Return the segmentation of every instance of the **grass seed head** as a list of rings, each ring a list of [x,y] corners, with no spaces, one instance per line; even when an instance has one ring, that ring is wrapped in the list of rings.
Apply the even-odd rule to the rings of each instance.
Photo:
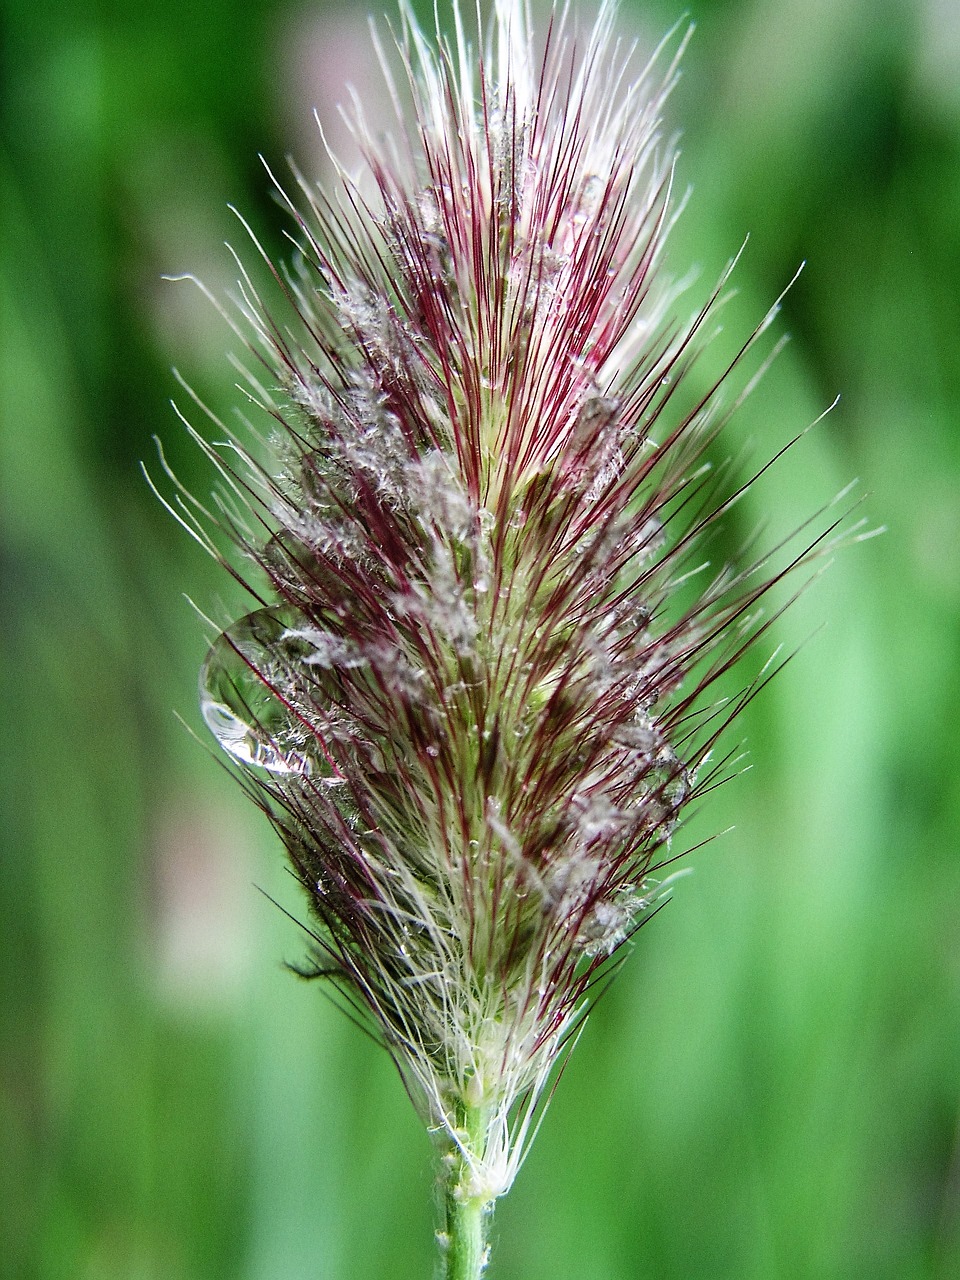
[[[356,121],[372,184],[341,173],[332,195],[296,175],[296,198],[280,190],[300,243],[295,270],[272,269],[287,315],[269,311],[244,271],[236,326],[266,373],[250,376],[250,393],[273,424],[275,464],[260,464],[243,444],[204,445],[224,479],[217,507],[181,510],[208,547],[211,521],[245,554],[259,607],[215,640],[201,675],[202,714],[281,836],[314,913],[315,966],[378,1031],[424,1116],[462,1169],[459,1195],[488,1202],[509,1188],[530,1139],[557,1062],[576,1033],[596,984],[661,898],[671,837],[684,808],[714,785],[723,766],[706,764],[719,735],[750,695],[716,704],[709,692],[767,625],[756,606],[784,571],[762,557],[698,573],[704,539],[732,501],[703,460],[719,426],[718,383],[700,397],[678,397],[718,294],[684,327],[668,313],[674,295],[658,269],[672,215],[673,152],[660,133],[663,103],[676,75],[676,37],[645,67],[615,33],[613,5],[604,5],[593,29],[578,32],[567,8],[555,12],[539,53],[520,4],[500,2],[478,53],[454,11],[455,37],[429,42],[405,9],[397,37],[401,74],[390,82],[399,118],[387,143]]]

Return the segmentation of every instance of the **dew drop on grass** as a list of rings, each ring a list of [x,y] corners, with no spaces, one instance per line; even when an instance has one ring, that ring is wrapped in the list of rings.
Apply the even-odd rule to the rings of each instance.
[[[311,774],[310,735],[289,704],[295,696],[299,642],[289,634],[299,621],[294,612],[285,606],[259,609],[236,622],[214,641],[200,670],[200,709],[207,725],[222,747],[238,761],[279,774]]]

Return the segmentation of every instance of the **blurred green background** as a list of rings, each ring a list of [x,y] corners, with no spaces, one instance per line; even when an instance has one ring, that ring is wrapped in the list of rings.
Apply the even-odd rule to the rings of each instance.
[[[367,94],[372,62],[362,11],[272,0],[77,4],[2,0],[2,384],[0,569],[3,585],[0,1087],[0,1276],[31,1280],[395,1280],[432,1273],[431,1151],[389,1061],[280,962],[303,954],[299,932],[254,886],[300,911],[274,838],[174,714],[199,729],[194,688],[205,632],[182,593],[219,615],[236,616],[240,596],[156,504],[138,470],[158,433],[183,480],[202,494],[212,482],[170,409],[174,364],[224,414],[238,398],[224,353],[235,343],[195,291],[159,278],[189,269],[220,291],[236,277],[221,241],[244,239],[226,206],[232,200],[279,251],[283,226],[256,156],[320,165],[310,108],[330,121],[347,78]],[[704,851],[590,1022],[516,1188],[497,1210],[491,1280],[842,1280],[924,1280],[960,1276],[960,760],[960,6],[950,0],[692,0],[697,30],[670,113],[684,134],[680,178],[695,189],[672,250],[676,272],[701,263],[703,291],[750,231],[728,327],[751,325],[806,257],[782,321],[793,340],[730,433],[762,458],[843,392],[840,406],[773,477],[746,516],[789,524],[858,476],[884,538],[847,550],[778,630],[777,641],[812,639],[741,723],[754,768],[712,799],[687,841],[736,823],[736,830]],[[624,4],[624,26],[651,42],[680,16],[671,0]]]

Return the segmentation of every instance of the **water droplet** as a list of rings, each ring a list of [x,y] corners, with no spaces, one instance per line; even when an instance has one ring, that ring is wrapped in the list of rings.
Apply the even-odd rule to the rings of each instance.
[[[288,638],[289,630],[302,620],[288,606],[256,610],[232,625],[211,646],[200,673],[200,707],[205,722],[222,747],[238,761],[279,774],[311,774],[312,766],[308,752],[310,733],[279,692],[287,687],[294,688],[295,643]]]

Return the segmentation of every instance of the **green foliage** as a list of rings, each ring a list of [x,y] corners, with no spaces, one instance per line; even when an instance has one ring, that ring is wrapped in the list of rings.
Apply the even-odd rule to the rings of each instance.
[[[279,963],[303,956],[302,936],[253,886],[299,910],[269,833],[171,711],[198,727],[194,688],[206,633],[179,593],[214,601],[221,578],[156,505],[136,467],[160,434],[181,477],[199,493],[211,482],[169,408],[174,362],[218,411],[237,400],[222,355],[232,339],[198,295],[158,277],[192,269],[216,290],[235,273],[219,242],[244,238],[224,207],[232,199],[276,250],[283,225],[254,157],[259,149],[280,167],[296,125],[352,59],[347,18],[274,2],[81,6],[4,0],[2,155],[0,533],[6,675],[0,686],[4,853],[0,925],[0,1203],[6,1220],[0,1275],[35,1280],[391,1280],[427,1274],[433,1254],[429,1149],[387,1058]],[[776,630],[787,648],[812,638],[740,722],[754,768],[718,793],[685,835],[688,845],[735,821],[737,830],[691,857],[696,872],[649,930],[589,1025],[517,1186],[497,1211],[492,1278],[819,1280],[944,1280],[960,1271],[959,936],[960,613],[960,309],[960,96],[949,61],[949,5],[703,0],[691,8],[699,27],[672,110],[686,137],[679,181],[695,187],[671,254],[676,271],[701,262],[704,289],[751,231],[725,321],[729,341],[753,324],[806,256],[808,267],[786,302],[789,345],[734,426],[761,460],[842,392],[843,401],[740,513],[744,537],[761,518],[786,529],[858,475],[884,539],[847,551]],[[623,22],[653,37],[679,15],[662,0],[626,10]],[[237,616],[239,598],[225,601],[215,620]],[[368,60],[362,16],[352,38]]]

